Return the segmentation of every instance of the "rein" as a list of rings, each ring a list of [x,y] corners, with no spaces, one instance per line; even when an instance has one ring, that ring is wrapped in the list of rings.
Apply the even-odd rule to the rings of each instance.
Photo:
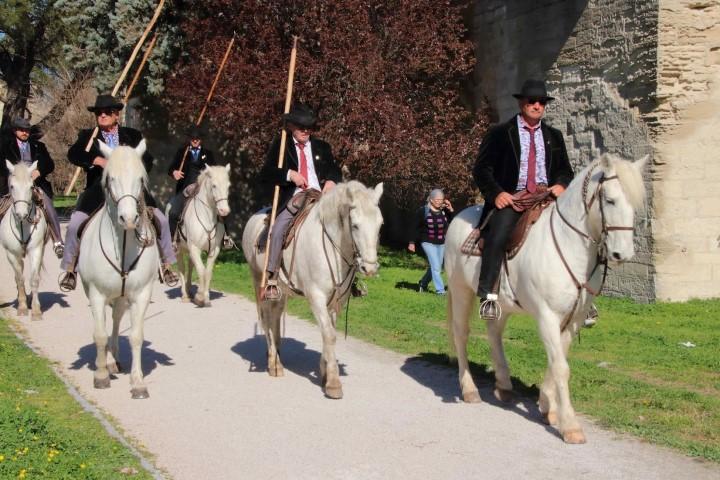
[[[34,202],[25,200],[13,200],[12,207],[13,212],[12,215],[15,220],[16,226],[19,230],[19,235],[13,227],[13,223],[10,224],[10,229],[13,235],[20,245],[21,245],[23,258],[26,255],[28,246],[37,227],[40,220],[41,215]],[[22,219],[18,221],[15,212],[17,203],[24,203],[28,205],[31,211]],[[24,234],[24,230],[23,225],[26,220],[31,226],[28,232],[28,236],[26,240],[23,240]]]
[[[212,198],[215,202],[215,209],[214,209],[216,221],[212,227],[213,228],[207,228],[201,219],[197,210],[197,205],[195,201],[199,202],[213,212],[213,208],[209,205],[199,198],[200,192],[192,198],[193,204],[193,209],[198,222],[205,232],[207,236],[208,247],[207,250],[209,252],[211,248],[213,238],[216,238],[217,228],[221,221],[217,212],[217,204],[228,199],[228,197],[218,199]],[[185,236],[184,240],[187,241],[187,237]]]

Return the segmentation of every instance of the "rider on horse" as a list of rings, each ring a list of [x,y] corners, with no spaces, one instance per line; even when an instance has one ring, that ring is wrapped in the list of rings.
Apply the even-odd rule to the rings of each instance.
[[[52,203],[53,193],[52,185],[46,177],[54,171],[55,165],[44,143],[33,137],[31,133],[31,126],[28,120],[24,118],[15,118],[12,123],[13,137],[3,142],[0,146],[0,196],[8,195],[8,182],[9,174],[4,160],[16,165],[21,162],[30,165],[37,161],[37,169],[32,173],[36,191],[42,198],[42,203],[53,241],[54,251],[58,258],[62,257],[64,248],[58,215]],[[0,219],[7,208],[0,204]],[[7,206],[11,205],[8,201]]]
[[[188,143],[177,150],[172,163],[169,168],[168,175],[176,181],[176,192],[169,202],[170,206],[169,217],[170,230],[174,240],[187,198],[195,195],[197,188],[197,180],[205,166],[215,166],[216,164],[213,152],[202,145],[203,141],[203,130],[198,126],[193,125],[187,130]],[[227,232],[227,221],[223,220],[225,227],[225,235],[223,239],[223,248],[228,249],[233,247],[233,243]]]
[[[65,273],[60,280],[60,288],[66,291],[75,289],[77,283],[75,269],[79,252],[78,230],[86,219],[103,205],[105,200],[103,187],[101,181],[103,170],[107,162],[100,151],[99,139],[112,148],[122,145],[135,147],[143,140],[142,133],[135,129],[118,126],[119,114],[124,104],[112,96],[103,94],[98,96],[94,105],[87,107],[90,112],[94,113],[100,133],[93,141],[89,152],[84,151],[93,133],[90,129],[81,130],[75,143],[68,151],[68,158],[70,162],[83,168],[87,177],[86,188],[79,198],[75,210],[71,216],[66,235],[67,244],[61,264]],[[164,280],[168,285],[176,284],[179,276],[169,267],[176,259],[172,246],[169,225],[166,217],[157,207],[152,195],[145,189],[144,196],[144,203],[151,208],[160,225],[160,234],[158,240],[162,262],[161,273]],[[153,157],[146,151],[142,158],[147,173],[152,169]]]
[[[487,220],[483,234],[484,244],[477,295],[482,300],[481,311],[485,319],[494,319],[498,310],[497,306],[498,278],[507,245],[514,228],[522,214],[514,203],[518,198],[528,196],[545,189],[556,197],[562,194],[574,176],[568,157],[562,133],[541,120],[545,112],[545,105],[555,98],[548,96],[544,81],[528,80],[522,85],[521,92],[513,95],[518,101],[520,113],[505,123],[492,127],[483,138],[473,172],[474,179],[485,200],[480,226]]]
[[[342,173],[336,163],[329,144],[310,135],[317,122],[316,114],[306,105],[300,104],[295,106],[283,117],[286,129],[290,135],[284,154],[283,168],[278,168],[278,160],[281,140],[277,137],[271,144],[265,158],[265,163],[260,173],[261,182],[269,186],[280,185],[280,197],[276,217],[271,234],[267,268],[268,280],[264,296],[265,300],[278,300],[280,296],[277,281],[285,234],[292,223],[294,217],[298,211],[294,206],[301,205],[308,190],[327,192],[342,180]]]

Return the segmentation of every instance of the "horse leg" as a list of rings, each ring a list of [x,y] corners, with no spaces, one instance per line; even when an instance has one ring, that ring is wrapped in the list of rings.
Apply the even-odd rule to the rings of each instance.
[[[336,332],[332,322],[332,318],[328,310],[324,297],[311,295],[308,298],[310,302],[311,308],[320,327],[323,341],[323,348],[320,361],[320,372],[325,394],[328,398],[339,399],[343,397],[342,385],[339,376],[339,369],[335,353],[336,336]]]
[[[207,307],[211,307],[210,294],[210,285],[214,267],[214,265],[219,254],[219,248],[215,248],[210,252],[208,252],[207,260],[204,271],[204,275],[201,277],[199,289],[202,289],[203,294],[205,299],[203,306]]]
[[[129,304],[131,324],[130,342],[132,354],[131,375],[131,394],[133,399],[144,399],[149,397],[149,393],[143,381],[142,364],[142,359],[141,354],[144,337],[143,330],[145,313],[150,300],[151,289],[151,285],[147,285],[142,292],[138,292],[137,297]]]
[[[24,257],[16,256],[8,251],[7,256],[9,262],[13,268],[15,275],[16,287],[17,285],[18,298],[17,315],[20,316],[27,315],[28,311],[27,304],[27,296],[25,286],[23,273],[24,269]]]
[[[203,279],[205,275],[205,268],[202,260],[201,251],[197,246],[188,244],[188,248],[190,257],[197,272],[199,281],[197,290],[194,296],[193,301],[197,306],[201,307],[205,306],[206,297],[203,288]]]
[[[42,264],[44,250],[44,246],[42,244],[30,252],[31,277],[30,281],[31,295],[31,320],[42,320],[42,311],[39,299],[39,291],[40,275]]]
[[[474,293],[470,290],[461,286],[457,287],[453,285],[448,290],[447,309],[449,333],[457,358],[459,381],[461,388],[462,400],[467,403],[479,403],[481,400],[478,389],[473,380],[470,372],[467,351],[470,317],[474,309]]]
[[[496,320],[487,322],[488,337],[496,380],[494,394],[497,399],[503,402],[509,402],[512,398],[512,384],[508,365],[504,350],[503,339],[503,334],[509,315],[502,315]]]
[[[566,443],[575,444],[585,443],[586,439],[571,403],[568,384],[570,375],[570,371],[566,356],[566,350],[569,346],[570,332],[561,333],[559,329],[560,319],[551,312],[543,312],[538,318],[540,335],[545,345],[548,361],[548,369],[553,381],[557,398],[557,406],[558,428]]]
[[[557,401],[557,390],[549,366],[546,370],[544,379],[540,389],[539,404],[539,409],[546,423],[552,426],[558,426]],[[565,331],[561,335],[564,353],[566,358],[572,341],[572,335],[569,331]]]
[[[180,276],[181,302],[190,302],[189,292],[191,285],[191,265],[187,265],[185,264],[186,260],[190,264],[190,259],[186,258],[184,249],[181,246],[178,250],[177,260],[178,270]]]
[[[266,334],[268,361],[268,372],[270,376],[279,377],[284,375],[284,368],[281,361],[279,351],[281,340],[281,318],[285,307],[286,299],[284,295],[280,301],[270,302],[262,302],[261,311],[261,316],[264,330]]]
[[[123,298],[118,298],[113,302],[112,309],[112,317],[113,323],[111,336],[108,345],[108,369],[111,374],[116,374],[122,372],[122,367],[119,361],[119,329],[122,318],[128,307],[127,300]]]
[[[107,366],[107,347],[108,339],[105,327],[105,316],[106,300],[104,296],[91,286],[88,292],[88,296],[94,321],[94,338],[96,349],[96,356],[94,378],[94,388],[102,389],[110,387],[110,381],[109,372]]]

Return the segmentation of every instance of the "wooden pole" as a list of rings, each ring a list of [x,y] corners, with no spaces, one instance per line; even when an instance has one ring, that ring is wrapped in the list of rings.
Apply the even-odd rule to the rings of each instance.
[[[127,104],[129,100],[133,90],[138,81],[146,63],[155,45],[158,36],[157,32],[155,32],[144,54],[140,64],[130,84],[127,89],[125,94],[123,103]]]
[[[198,117],[195,122],[196,127],[200,125],[207,110],[209,104],[214,94],[216,86],[220,78],[226,64],[235,41],[234,33],[227,47],[224,55],[204,104]],[[188,153],[188,147],[186,147],[178,170],[182,172]]]
[[[265,250],[264,268],[262,274],[261,289],[265,288],[267,280],[267,269],[269,258],[271,237],[277,211],[279,200],[280,185],[275,185],[273,197],[273,201],[269,226]],[[290,62],[284,111],[285,114],[289,113],[292,97],[296,58],[298,36],[293,36],[293,46],[291,52]],[[285,150],[287,139],[287,132],[283,124],[281,135],[280,148],[278,158],[278,168],[282,170],[284,161]]]
[[[137,43],[131,55],[115,85],[111,93],[112,96],[115,96],[119,90],[121,85],[125,78],[146,38],[158,19],[165,1],[166,0],[160,0],[154,14]],[[65,192],[65,196],[69,195],[73,188],[81,169],[77,167],[72,179]],[[85,149],[86,153],[90,151],[93,142],[99,131],[99,129],[96,125]]]

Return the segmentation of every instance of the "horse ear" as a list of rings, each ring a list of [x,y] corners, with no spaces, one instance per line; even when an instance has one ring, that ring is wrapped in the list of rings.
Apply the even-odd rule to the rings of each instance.
[[[204,172],[208,170],[209,169],[209,165],[207,164],[205,164],[202,169],[202,172]]]
[[[603,169],[609,169],[612,165],[612,158],[609,154],[605,153],[601,156],[600,160],[600,164]]]
[[[228,173],[229,174],[231,170],[231,166],[228,162],[228,164],[226,164],[225,168]]]
[[[649,154],[647,154],[641,158],[633,163],[633,165],[640,174],[642,174],[643,173],[648,162],[650,157]]]
[[[14,173],[14,169],[15,167],[10,161],[6,159],[5,162],[6,162],[6,166],[8,170],[11,174]]]
[[[30,165],[29,170],[31,172],[37,169],[37,165],[38,161],[36,160]]]
[[[383,182],[381,182],[376,185],[374,189],[375,203],[379,203],[379,201],[383,193],[384,189],[384,187]]]
[[[106,144],[101,140],[98,140],[100,150],[103,156],[107,159],[109,159],[111,155],[112,151],[112,149]]]
[[[143,138],[135,148],[135,150],[140,157],[142,157],[146,151],[147,149],[146,142],[144,138]]]

